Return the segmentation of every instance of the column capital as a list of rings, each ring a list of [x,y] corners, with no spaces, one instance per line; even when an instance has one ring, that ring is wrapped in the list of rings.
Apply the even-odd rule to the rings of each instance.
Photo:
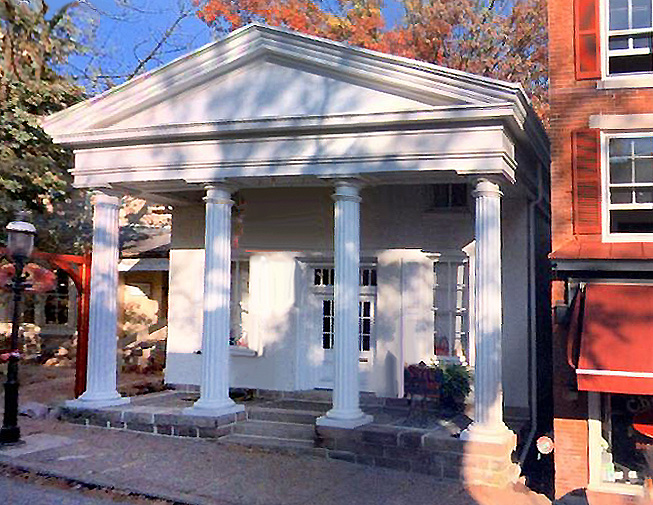
[[[473,197],[475,198],[483,196],[494,196],[500,198],[503,196],[503,192],[502,192],[498,183],[492,180],[485,178],[480,178],[476,180],[475,188],[472,193]]]
[[[234,201],[231,199],[231,195],[236,189],[234,186],[223,183],[216,183],[205,186],[206,196],[202,199],[207,203],[233,205]]]
[[[102,205],[107,206],[119,207],[121,202],[121,198],[109,190],[103,189],[99,189],[93,190],[92,195],[92,203],[94,206],[98,206]]]
[[[361,201],[360,192],[363,186],[362,181],[355,179],[351,179],[338,179],[334,180],[334,186],[335,190],[332,196],[334,201],[352,201],[357,203]]]

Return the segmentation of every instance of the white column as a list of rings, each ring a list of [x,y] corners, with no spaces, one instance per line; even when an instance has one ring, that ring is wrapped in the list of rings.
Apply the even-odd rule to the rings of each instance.
[[[130,399],[121,397],[117,391],[117,310],[119,235],[118,215],[120,203],[120,198],[97,191],[94,195],[93,238],[89,316],[89,335],[86,392],[76,400],[71,401],[66,404],[75,407],[102,407],[128,403]]]
[[[461,434],[461,439],[503,443],[514,435],[503,422],[502,367],[501,341],[502,337],[502,286],[501,263],[501,201],[502,193],[498,185],[486,179],[481,179],[477,183],[473,194],[476,200],[475,221],[476,254],[475,271],[475,372],[474,376],[475,414],[473,424]]]
[[[231,262],[231,209],[234,202],[231,199],[231,188],[223,185],[207,186],[206,203],[205,241],[202,353],[202,365],[200,389],[200,399],[192,406],[184,411],[188,414],[218,416],[243,411],[245,407],[236,404],[229,398],[229,359]]]
[[[341,181],[336,184],[336,189],[333,196],[335,203],[335,276],[334,297],[334,335],[335,369],[332,409],[316,421],[317,425],[352,428],[371,422],[373,417],[363,413],[359,406],[359,308],[360,218],[360,207],[359,184],[351,181]]]

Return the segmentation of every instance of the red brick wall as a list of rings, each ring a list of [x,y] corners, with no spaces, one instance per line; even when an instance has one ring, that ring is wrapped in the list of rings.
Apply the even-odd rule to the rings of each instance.
[[[653,113],[653,88],[608,90],[597,90],[595,80],[575,81],[574,54],[573,0],[549,0],[549,56],[551,117],[549,133],[552,151],[552,184],[551,188],[552,204],[553,251],[572,236],[572,191],[571,168],[571,131],[589,127],[589,116],[599,114],[624,114]]]
[[[571,131],[589,127],[589,116],[600,114],[624,114],[653,113],[653,89],[597,90],[595,80],[576,81],[574,61],[574,0],[548,0],[549,26],[549,53],[551,117],[549,135],[551,139],[552,158],[551,175],[553,246],[554,251],[573,236],[572,210]],[[566,352],[566,328],[554,328],[553,342],[554,420],[555,454],[555,494],[560,497],[573,490],[586,487],[589,481],[588,456],[587,401],[585,394],[575,392],[575,373],[567,363]],[[555,282],[552,289],[553,303],[562,301],[565,283]],[[599,495],[593,494],[591,504],[617,503],[615,495]]]

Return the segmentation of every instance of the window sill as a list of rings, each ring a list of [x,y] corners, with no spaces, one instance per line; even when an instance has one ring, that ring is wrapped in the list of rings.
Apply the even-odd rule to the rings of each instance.
[[[650,87],[653,88],[653,74],[649,73],[643,75],[613,76],[606,77],[601,80],[597,81],[597,89],[608,89],[631,88],[646,88]]]
[[[614,494],[630,496],[643,496],[643,486],[639,485],[604,482],[600,482],[602,483],[590,484],[587,489],[594,492]]]
[[[230,345],[230,355],[233,356],[250,357],[254,357],[258,356],[257,351],[247,347],[242,346]]]

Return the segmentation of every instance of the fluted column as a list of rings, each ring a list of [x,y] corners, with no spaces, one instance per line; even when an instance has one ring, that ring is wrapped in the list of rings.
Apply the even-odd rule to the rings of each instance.
[[[229,363],[230,359],[229,346],[230,319],[231,253],[231,209],[234,202],[231,199],[231,189],[223,185],[208,186],[206,195],[205,250],[203,308],[202,359],[200,398],[193,406],[184,411],[189,414],[218,416],[243,411],[245,407],[236,404],[229,398]]]
[[[333,197],[335,204],[335,275],[334,298],[334,335],[335,369],[332,409],[316,421],[318,425],[352,428],[371,422],[373,417],[363,413],[359,406],[359,278],[360,248],[360,206],[359,185],[353,181],[338,181]]]
[[[475,333],[476,337],[475,352],[475,371],[474,380],[475,409],[474,423],[461,435],[463,439],[503,443],[508,437],[514,436],[503,422],[502,363],[501,343],[502,339],[502,289],[501,260],[501,202],[502,192],[497,184],[489,180],[482,179],[477,182],[473,195],[476,201],[475,222],[476,255],[475,272]]]
[[[117,307],[119,246],[118,239],[119,226],[118,217],[120,198],[96,191],[93,198],[94,211],[93,222],[93,238],[89,316],[89,335],[86,392],[75,400],[66,403],[70,406],[87,407],[101,407],[128,403],[130,399],[121,397],[117,391]]]

